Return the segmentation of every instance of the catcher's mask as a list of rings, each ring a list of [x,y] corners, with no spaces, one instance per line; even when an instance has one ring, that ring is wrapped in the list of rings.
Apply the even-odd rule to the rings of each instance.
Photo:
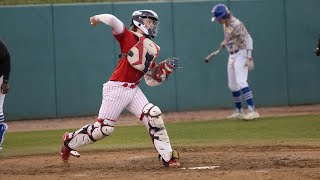
[[[160,22],[158,16],[154,11],[150,10],[136,10],[138,11],[134,11],[132,15],[132,24],[139,28],[139,29],[143,31],[144,34],[153,38],[158,35],[157,34],[159,29]],[[154,26],[151,28],[149,28],[144,24],[143,19],[149,19],[153,20],[153,22]]]

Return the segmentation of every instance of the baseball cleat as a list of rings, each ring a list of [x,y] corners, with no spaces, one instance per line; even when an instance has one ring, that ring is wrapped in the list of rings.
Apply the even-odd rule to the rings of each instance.
[[[172,153],[172,157],[167,163],[159,154],[159,159],[164,167],[175,168],[179,167],[181,166],[179,160],[180,156],[178,151],[175,149],[173,149]]]
[[[167,161],[168,165],[166,167],[174,168],[179,167],[181,166],[179,161],[176,159],[172,158],[171,161],[170,159],[168,163]]]
[[[163,159],[161,158],[163,157],[160,157],[160,161],[161,161],[163,166],[166,167],[173,168],[180,167],[181,166],[179,160],[174,158],[172,158],[167,162]]]
[[[250,112],[244,115],[244,120],[253,120],[258,118],[261,116],[257,113],[259,112],[253,111]]]
[[[70,157],[70,155],[74,156],[79,158],[80,156],[80,155],[77,151],[70,148],[66,145],[71,138],[69,137],[69,133],[67,132],[63,135],[62,140],[62,147],[60,151],[60,156],[63,162],[68,162],[68,161]]]
[[[69,133],[67,132],[63,135],[62,140],[62,146],[60,152],[60,156],[63,162],[68,162],[70,155],[70,153],[71,149],[69,147],[65,146],[65,142],[69,139]]]
[[[244,119],[245,114],[242,112],[235,111],[233,114],[227,117],[229,119]]]
[[[64,162],[68,162],[70,155],[70,149],[68,147],[64,146],[63,145],[60,151],[60,156],[62,161]]]

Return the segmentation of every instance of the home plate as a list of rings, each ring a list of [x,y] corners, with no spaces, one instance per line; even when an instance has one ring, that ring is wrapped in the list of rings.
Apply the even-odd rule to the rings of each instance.
[[[196,170],[202,170],[211,169],[215,169],[219,167],[220,166],[202,166],[198,167],[184,167],[179,169],[184,169],[187,170],[185,169]]]

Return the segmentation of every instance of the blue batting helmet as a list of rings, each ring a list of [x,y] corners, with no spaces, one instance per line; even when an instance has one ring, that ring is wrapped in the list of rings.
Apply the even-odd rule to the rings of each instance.
[[[226,16],[229,14],[229,10],[228,10],[227,6],[226,6],[223,4],[218,4],[214,6],[211,11],[212,16],[213,16],[211,21],[217,21],[221,19],[222,18],[228,17]]]

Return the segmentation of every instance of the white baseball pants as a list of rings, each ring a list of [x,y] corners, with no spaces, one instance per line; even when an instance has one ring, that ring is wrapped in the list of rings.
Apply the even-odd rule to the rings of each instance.
[[[244,49],[234,54],[230,54],[229,56],[227,69],[228,75],[228,83],[229,89],[233,92],[235,92],[240,90],[243,88],[248,87],[247,79],[248,75],[248,67],[246,66],[247,58],[247,53],[246,49]]]

